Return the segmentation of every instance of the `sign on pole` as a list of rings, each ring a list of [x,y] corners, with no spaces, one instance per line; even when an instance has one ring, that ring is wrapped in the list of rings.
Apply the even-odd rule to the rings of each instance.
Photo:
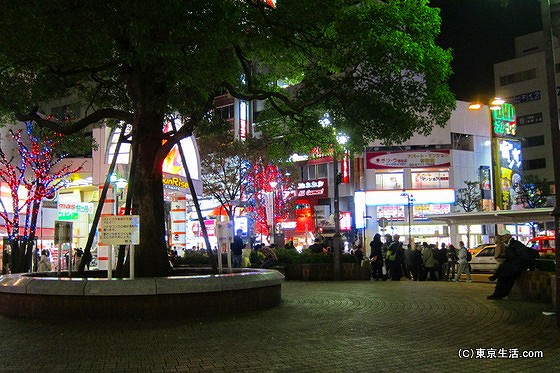
[[[100,221],[99,234],[99,241],[101,245],[137,245],[140,243],[139,236],[140,219],[139,215],[133,215],[117,216],[109,215],[107,216],[102,216]]]
[[[73,236],[73,223],[66,221],[55,221],[55,232],[54,243],[57,245],[64,243],[71,243]]]

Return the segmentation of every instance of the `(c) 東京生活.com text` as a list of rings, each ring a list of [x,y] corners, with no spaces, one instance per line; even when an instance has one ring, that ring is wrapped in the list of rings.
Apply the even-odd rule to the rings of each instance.
[[[460,348],[458,351],[458,357],[462,359],[512,359],[535,358],[544,358],[544,352],[540,350],[521,350],[518,348],[505,348]]]

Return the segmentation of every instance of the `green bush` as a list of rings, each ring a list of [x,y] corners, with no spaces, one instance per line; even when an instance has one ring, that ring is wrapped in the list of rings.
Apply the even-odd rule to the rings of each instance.
[[[535,262],[536,270],[541,271],[555,272],[556,268],[556,264],[555,260],[549,259],[537,259]]]
[[[174,259],[174,266],[180,265],[195,266],[195,267],[206,266],[210,266],[210,262],[209,257],[206,253],[202,252],[194,251],[186,251],[183,256],[180,256]]]
[[[333,263],[333,253],[314,253],[309,250],[305,250],[301,253],[294,250],[278,248],[274,249],[278,258],[278,265],[301,264]],[[209,256],[204,252],[188,251],[182,256],[175,258],[174,262],[174,266],[180,266],[205,267],[210,266]],[[260,251],[252,250],[249,257],[250,261],[252,267],[260,267],[265,257]],[[342,263],[356,263],[355,257],[348,253],[342,253]],[[227,265],[227,255],[222,253],[222,264]]]

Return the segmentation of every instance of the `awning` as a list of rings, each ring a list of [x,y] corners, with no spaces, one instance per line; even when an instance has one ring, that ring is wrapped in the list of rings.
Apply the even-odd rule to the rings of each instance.
[[[542,208],[515,210],[502,210],[464,213],[435,215],[431,215],[427,216],[430,221],[439,222],[444,222],[450,225],[462,225],[485,224],[520,224],[530,222],[551,222],[555,220],[551,214],[553,210],[552,206],[546,208]]]

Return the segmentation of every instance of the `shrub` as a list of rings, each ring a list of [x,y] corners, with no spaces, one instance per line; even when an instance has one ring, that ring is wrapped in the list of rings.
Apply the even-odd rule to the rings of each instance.
[[[547,259],[536,259],[535,264],[536,270],[541,271],[555,272],[556,268],[556,264],[555,260]]]

